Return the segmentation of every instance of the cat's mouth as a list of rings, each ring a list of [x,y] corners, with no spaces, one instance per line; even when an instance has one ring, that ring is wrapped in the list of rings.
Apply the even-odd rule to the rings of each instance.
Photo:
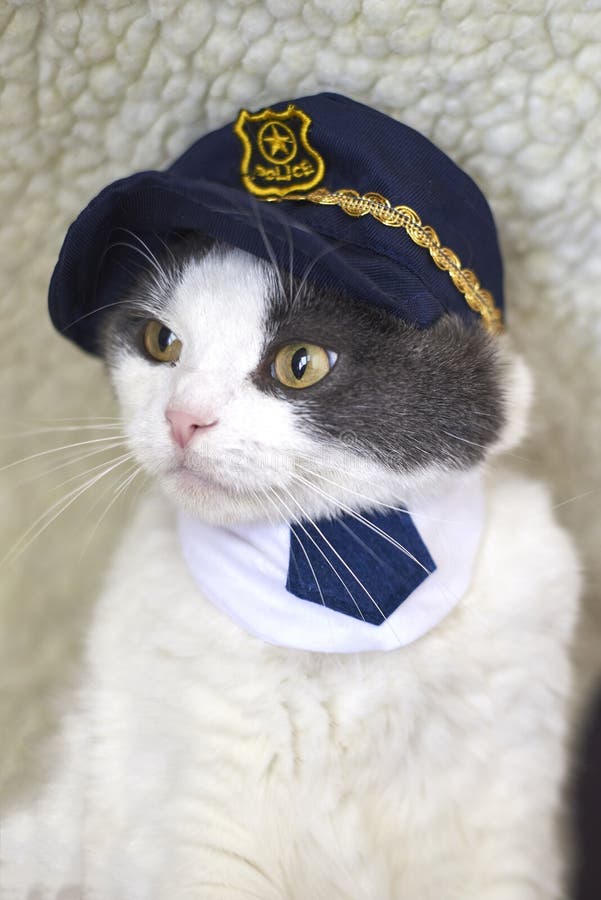
[[[217,491],[224,492],[229,495],[233,495],[232,485],[225,480],[225,472],[221,477],[214,469],[208,470],[206,466],[201,469],[192,467],[181,461],[166,472],[167,479],[171,482],[173,486],[182,490],[196,493],[200,491],[213,493]]]
[[[259,471],[249,463],[245,465],[240,462],[224,464],[219,461],[204,460],[201,467],[183,458],[172,466],[165,474],[171,488],[189,495],[204,496],[226,495],[230,498],[239,498],[243,495],[255,494],[273,483],[272,479],[264,472]]]

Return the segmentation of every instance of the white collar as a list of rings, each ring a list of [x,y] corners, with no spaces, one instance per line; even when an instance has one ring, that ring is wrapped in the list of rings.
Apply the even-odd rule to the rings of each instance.
[[[381,624],[374,624],[297,596],[286,589],[290,563],[291,529],[284,525],[257,524],[226,527],[211,526],[183,512],[179,513],[179,532],[184,558],[202,594],[249,633],[271,644],[313,651],[344,653],[393,649],[413,642],[435,626],[452,610],[469,586],[484,522],[484,499],[481,475],[456,475],[445,490],[411,505],[411,519],[436,568],[413,589]],[[397,550],[399,565],[416,565]],[[344,596],[342,583],[339,592]]]

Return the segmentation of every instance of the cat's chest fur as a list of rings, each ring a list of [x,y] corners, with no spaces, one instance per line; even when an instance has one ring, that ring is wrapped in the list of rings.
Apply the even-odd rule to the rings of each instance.
[[[64,771],[52,800],[43,799],[36,815],[39,823],[52,805],[54,828],[66,835],[70,868],[97,897],[158,898],[256,896],[268,898],[484,898],[485,872],[499,866],[518,872],[526,863],[522,846],[530,830],[550,828],[532,819],[532,810],[545,811],[566,762],[560,748],[566,727],[563,712],[571,684],[564,654],[573,623],[577,574],[571,548],[551,519],[545,491],[500,469],[487,477],[487,525],[471,589],[445,621],[413,645],[388,653],[318,654],[273,647],[245,633],[200,595],[183,562],[171,509],[157,496],[147,497],[124,540],[99,603],[89,637],[87,683],[80,696],[78,715],[61,742]],[[501,860],[495,834],[498,829],[514,836]],[[561,896],[535,892],[531,894],[491,893],[494,897]],[[558,883],[557,863],[546,860],[547,873]],[[543,865],[531,848],[526,866]],[[528,791],[528,816],[522,810],[520,796]],[[52,866],[42,853],[39,865],[48,873]]]

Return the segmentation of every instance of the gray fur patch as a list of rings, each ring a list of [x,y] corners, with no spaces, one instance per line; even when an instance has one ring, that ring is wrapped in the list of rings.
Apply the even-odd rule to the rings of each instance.
[[[270,337],[265,356],[272,358],[277,347],[290,341],[307,340],[338,352],[338,360],[329,375],[315,385],[303,390],[288,389],[268,378],[266,369],[257,374],[257,382],[295,405],[314,432],[402,470],[437,463],[453,468],[467,468],[480,461],[498,437],[504,422],[502,381],[503,374],[496,342],[478,323],[469,324],[453,316],[444,316],[432,327],[422,330],[395,317],[388,312],[341,295],[314,290],[309,286],[293,304],[274,296],[268,326]]]

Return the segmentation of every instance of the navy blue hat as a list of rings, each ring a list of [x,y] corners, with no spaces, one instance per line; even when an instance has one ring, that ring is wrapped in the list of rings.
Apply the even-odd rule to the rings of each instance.
[[[97,334],[104,310],[119,302],[139,267],[126,243],[135,244],[132,234],[157,250],[171,234],[192,230],[204,232],[323,286],[337,288],[362,300],[391,310],[396,316],[426,328],[446,313],[481,322],[492,332],[500,330],[503,302],[502,265],[493,217],[484,196],[472,180],[424,136],[376,110],[339,95],[321,94],[275,105],[254,115],[243,110],[236,121],[197,140],[167,171],[145,171],[114,182],[98,194],[69,227],[49,288],[49,311],[56,329],[88,351],[98,352]]]

